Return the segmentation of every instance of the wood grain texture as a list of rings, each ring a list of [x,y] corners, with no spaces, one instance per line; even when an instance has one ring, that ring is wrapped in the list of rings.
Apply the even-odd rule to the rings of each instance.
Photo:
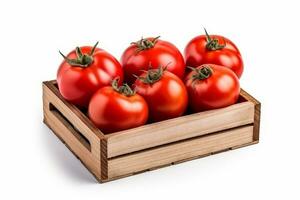
[[[87,167],[96,177],[101,177],[101,165],[100,161],[101,157],[100,148],[100,141],[103,137],[102,133],[95,132],[87,126],[84,118],[80,118],[80,115],[78,115],[72,106],[69,107],[67,102],[63,102],[55,93],[55,88],[50,89],[54,84],[47,82],[43,84],[43,99],[44,121],[53,131],[76,155]],[[84,139],[80,139],[80,134],[81,134],[88,140],[88,145]],[[58,111],[50,109],[50,104],[58,110]],[[59,114],[63,112],[63,116]],[[72,122],[71,125],[68,121]],[[78,130],[80,133],[77,133]]]
[[[245,97],[248,101],[253,103],[255,105],[254,120],[254,132],[253,137],[254,141],[260,142],[259,141],[260,125],[261,118],[260,120],[261,114],[261,103],[251,95],[245,91],[243,90],[241,90],[241,95]]]
[[[83,113],[74,105],[65,100],[61,95],[57,87],[55,86],[56,82],[55,80],[51,81],[47,81],[43,82],[43,99],[47,98],[54,101],[55,103],[51,102],[60,112],[64,114],[66,118],[67,118],[74,123],[73,125],[77,127],[85,127],[85,129],[91,129],[85,134],[95,136],[101,139],[104,138],[104,134],[91,122],[87,116]]]
[[[254,142],[247,143],[233,147],[229,148],[219,151],[209,153],[201,155],[199,155],[174,162],[166,164],[167,165],[162,165],[154,167],[144,170],[127,174],[119,176],[112,177],[108,179],[104,180],[101,180],[100,183],[103,183],[108,182],[135,175],[150,171],[158,170],[159,169],[170,166],[179,164],[197,159],[203,158],[209,156],[214,155],[232,150],[233,150],[249,146],[253,145],[258,143],[258,141],[252,141]]]
[[[230,130],[210,135],[200,137],[167,145],[160,147],[154,148],[150,150],[134,153],[127,155],[114,158],[108,160],[108,178],[112,179],[116,177],[141,171],[155,167],[162,166],[185,159],[220,151],[244,144],[251,143],[253,140],[253,126],[250,125]]]
[[[156,146],[169,143],[210,133],[231,128],[253,123],[254,121],[253,114],[254,116],[254,104],[251,102],[243,102],[224,108],[208,111],[188,115],[152,124],[146,125],[140,127],[111,134],[106,136],[108,147],[108,158],[109,158]]]

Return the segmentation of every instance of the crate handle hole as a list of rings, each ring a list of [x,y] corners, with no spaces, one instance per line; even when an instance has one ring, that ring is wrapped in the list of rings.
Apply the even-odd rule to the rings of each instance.
[[[70,131],[73,135],[73,136],[77,138],[77,139],[87,150],[91,152],[91,146],[90,142],[75,126],[64,116],[62,112],[61,112],[51,103],[49,103],[49,108],[50,112],[60,120]]]

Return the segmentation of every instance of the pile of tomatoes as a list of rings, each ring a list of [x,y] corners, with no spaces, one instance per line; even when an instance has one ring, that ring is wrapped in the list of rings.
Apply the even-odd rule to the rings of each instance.
[[[57,81],[60,93],[67,100],[82,109],[87,110],[88,116],[99,129],[105,133],[110,133],[140,126],[146,123],[156,122],[181,116],[187,111],[196,112],[228,106],[237,102],[240,91],[239,79],[243,71],[243,63],[241,55],[235,44],[227,38],[217,35],[209,35],[205,29],[205,34],[195,37],[188,43],[184,51],[184,57],[172,43],[162,40],[158,37],[152,38],[144,38],[132,43],[123,53],[120,62],[113,56],[104,50],[97,47],[98,43],[92,46],[77,47],[66,56],[60,52],[64,59],[58,70]]]

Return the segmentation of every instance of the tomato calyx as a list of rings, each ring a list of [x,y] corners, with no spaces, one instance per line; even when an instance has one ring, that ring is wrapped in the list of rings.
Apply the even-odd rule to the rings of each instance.
[[[117,92],[124,95],[129,97],[130,96],[136,95],[135,94],[136,92],[130,88],[131,87],[127,84],[126,83],[120,86],[118,86],[118,85],[120,78],[115,78],[112,82],[112,88]]]
[[[159,68],[155,69],[151,69],[151,64],[149,67],[150,69],[148,71],[144,71],[144,70],[142,71],[146,72],[146,75],[144,76],[138,76],[134,75],[135,77],[141,81],[146,84],[152,84],[160,80],[164,72],[167,68],[167,66],[164,67],[160,66]]]
[[[211,37],[208,33],[206,29],[204,28],[206,36],[206,42],[207,40],[206,49],[210,50],[208,51],[213,51],[223,49],[226,45],[226,43],[223,37],[223,41],[225,43],[222,45],[220,45],[219,40],[215,38],[211,38]]]
[[[81,47],[76,47],[75,51],[76,51],[77,58],[75,59],[71,59],[66,56],[60,51],[59,52],[65,60],[68,63],[72,66],[76,66],[84,68],[89,66],[93,61],[93,55],[97,46],[99,42],[97,42],[93,47],[89,54],[83,54],[80,48]]]
[[[142,36],[141,40],[140,40],[136,42],[132,42],[131,44],[136,45],[137,49],[136,50],[137,53],[141,51],[149,49],[154,47],[160,37],[161,36],[158,36],[152,39],[144,39]]]
[[[193,81],[198,80],[203,80],[209,78],[213,73],[213,72],[212,68],[208,65],[202,65],[202,67],[200,68],[187,67],[189,68],[195,72],[197,72],[193,74],[191,78]]]

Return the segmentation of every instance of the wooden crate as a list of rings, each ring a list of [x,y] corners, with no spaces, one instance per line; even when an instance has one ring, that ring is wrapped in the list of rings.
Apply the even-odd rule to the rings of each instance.
[[[192,114],[131,129],[104,135],[99,129],[94,126],[85,114],[75,106],[69,103],[61,96],[57,87],[56,81],[47,81],[43,83],[43,98],[44,122],[61,140],[96,178],[100,182],[104,182],[150,170],[217,153],[249,145],[258,143],[259,139],[260,109],[260,103],[246,92],[242,90],[240,94],[239,102],[229,107]]]

